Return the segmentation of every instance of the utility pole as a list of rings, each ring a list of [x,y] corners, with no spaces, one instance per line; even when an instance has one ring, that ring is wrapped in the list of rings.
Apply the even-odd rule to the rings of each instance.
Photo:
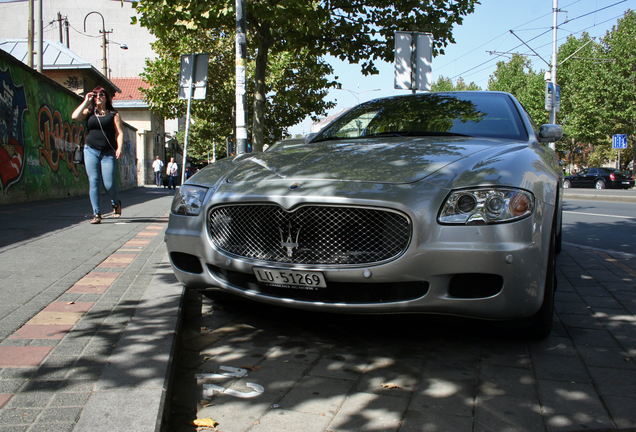
[[[70,49],[70,45],[69,30],[69,26],[68,17],[65,17],[65,24],[66,42],[66,47]]]
[[[247,113],[245,109],[246,103],[246,63],[247,63],[245,0],[235,0],[236,16],[236,40],[235,44],[236,54],[236,114],[235,118],[236,128],[236,150],[238,155],[242,154],[247,152]]]
[[[43,30],[42,7],[43,9],[42,2],[44,0],[37,0],[36,9],[36,24],[38,29],[37,46],[37,70],[39,73],[43,73]]]
[[[62,19],[61,12],[58,12],[57,15],[57,19],[59,27],[59,40],[62,45],[63,43],[63,36]]]
[[[551,66],[551,79],[553,91],[552,92],[552,107],[550,113],[549,122],[552,124],[556,124],[557,96],[557,24],[558,4],[558,0],[553,0],[553,48]]]
[[[28,25],[28,46],[27,65],[31,68],[33,68],[34,34],[34,0],[29,0],[28,5],[29,10]]]
[[[103,59],[103,64],[102,71],[103,69],[103,74],[107,79],[109,76],[108,72],[107,59],[107,33],[104,26],[104,28],[102,31],[102,36]],[[103,21],[103,16],[102,19]]]

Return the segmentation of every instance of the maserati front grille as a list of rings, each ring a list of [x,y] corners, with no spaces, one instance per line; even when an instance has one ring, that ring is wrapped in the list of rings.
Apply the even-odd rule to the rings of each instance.
[[[339,207],[312,205],[302,206],[292,211],[288,211],[275,204],[242,204],[214,207],[209,214],[209,229],[211,238],[216,249],[240,257],[277,263],[339,265],[367,264],[383,262],[396,258],[407,249],[411,237],[411,223],[407,216],[399,212],[383,209],[360,207]]]

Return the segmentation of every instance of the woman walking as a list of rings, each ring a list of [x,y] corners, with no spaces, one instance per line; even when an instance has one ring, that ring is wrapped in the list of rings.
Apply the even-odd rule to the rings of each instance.
[[[89,193],[94,215],[91,224],[101,224],[101,185],[103,184],[110,198],[115,218],[120,218],[122,211],[122,207],[116,182],[117,163],[116,159],[122,158],[123,140],[123,125],[120,114],[114,110],[111,98],[102,87],[97,87],[91,92],[87,93],[84,100],[72,114],[72,119],[76,121],[87,121],[88,131],[85,140],[84,155],[86,171],[89,179],[90,188]]]

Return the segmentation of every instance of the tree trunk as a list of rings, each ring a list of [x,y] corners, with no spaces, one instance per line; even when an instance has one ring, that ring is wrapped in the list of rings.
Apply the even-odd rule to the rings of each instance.
[[[259,152],[263,151],[264,137],[264,125],[266,97],[266,84],[265,80],[268,61],[268,52],[271,45],[271,40],[266,40],[259,38],[258,50],[255,63],[255,89],[253,107],[252,145],[252,151]]]

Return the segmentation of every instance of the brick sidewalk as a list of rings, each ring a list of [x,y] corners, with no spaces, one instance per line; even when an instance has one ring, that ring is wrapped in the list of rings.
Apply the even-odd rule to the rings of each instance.
[[[0,343],[0,431],[73,431],[95,390],[100,378],[107,369],[114,350],[138,309],[140,302],[158,269],[163,266],[166,255],[163,235],[167,222],[167,212],[171,198],[167,193],[147,197],[149,191],[138,190],[122,195],[130,201],[139,200],[140,204],[125,207],[122,219],[106,218],[100,226],[89,225],[86,221],[6,247],[0,254],[0,274],[11,268],[21,272],[26,302],[22,305],[17,304],[0,321],[1,338]],[[51,218],[60,218],[56,211],[70,211],[56,201],[47,206],[40,203],[22,204],[22,211],[39,211]],[[42,259],[31,268],[17,269],[15,263],[27,262],[21,257],[28,256],[28,250],[34,251]],[[48,280],[42,283],[40,274],[63,275],[63,280]],[[74,248],[66,249],[66,243],[71,237],[76,242]],[[0,218],[21,217],[4,211]],[[69,258],[58,261],[64,265],[55,265],[62,252]],[[42,285],[40,291],[28,287]],[[14,290],[19,298],[20,287]],[[9,276],[4,280],[18,280]],[[59,290],[66,284],[65,291]]]

